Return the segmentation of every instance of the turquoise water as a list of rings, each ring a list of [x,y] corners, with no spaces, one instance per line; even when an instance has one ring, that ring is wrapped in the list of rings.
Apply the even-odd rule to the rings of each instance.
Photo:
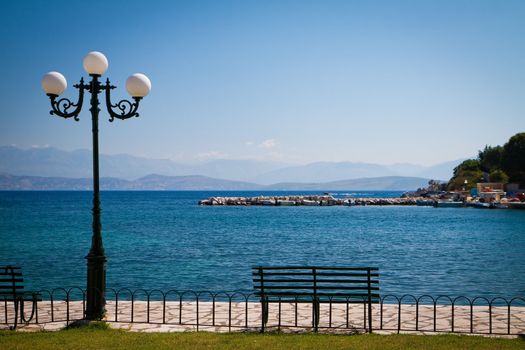
[[[262,192],[102,192],[102,219],[105,249],[108,257],[107,287],[121,288],[221,290],[252,290],[250,266],[260,264],[273,265],[298,264],[361,266],[376,266],[380,268],[381,293],[483,296],[525,296],[525,211],[414,207],[221,207],[198,206],[196,201],[214,195],[258,195]],[[89,249],[91,234],[91,192],[0,192],[0,264],[22,265],[29,290],[70,286],[85,286],[86,264],[84,257]],[[399,196],[399,192],[354,193],[354,196]]]

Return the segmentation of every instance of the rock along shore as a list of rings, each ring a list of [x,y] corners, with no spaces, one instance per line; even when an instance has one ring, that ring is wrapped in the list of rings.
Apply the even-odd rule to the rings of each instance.
[[[217,205],[240,206],[249,206],[253,205],[266,206],[343,206],[366,205],[421,205],[421,202],[429,200],[421,197],[399,198],[335,198],[330,195],[294,195],[290,196],[268,196],[246,197],[212,197],[198,201],[198,205]],[[430,200],[428,205],[431,205]]]

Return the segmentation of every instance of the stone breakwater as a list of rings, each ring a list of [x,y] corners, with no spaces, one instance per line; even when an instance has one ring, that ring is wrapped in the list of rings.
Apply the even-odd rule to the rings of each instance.
[[[268,196],[246,197],[212,197],[198,201],[198,205],[216,205],[239,206],[327,206],[338,206],[391,205],[416,205],[425,199],[419,197],[401,198],[335,198],[329,195],[295,195],[291,196]]]

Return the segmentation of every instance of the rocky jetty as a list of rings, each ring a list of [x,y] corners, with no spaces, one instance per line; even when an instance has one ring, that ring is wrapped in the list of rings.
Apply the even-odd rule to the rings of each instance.
[[[199,205],[216,205],[239,206],[249,206],[253,205],[266,206],[335,206],[378,205],[418,205],[418,201],[423,199],[417,197],[403,198],[335,198],[330,195],[294,195],[292,196],[268,196],[246,197],[211,197],[198,202]]]

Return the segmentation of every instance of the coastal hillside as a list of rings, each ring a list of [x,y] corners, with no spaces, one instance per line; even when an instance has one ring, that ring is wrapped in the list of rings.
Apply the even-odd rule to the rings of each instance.
[[[263,186],[246,182],[226,180],[213,178],[199,175],[185,176],[167,176],[152,174],[130,182],[131,189],[144,190],[207,190],[211,191],[218,190],[257,190],[262,189]]]
[[[102,190],[256,190],[262,187],[256,184],[210,178],[203,176],[165,176],[152,174],[132,181],[116,178],[102,177],[100,180],[100,186]],[[92,190],[93,186],[91,178],[74,178],[52,177],[24,176],[17,176],[4,173],[0,175],[0,190]]]
[[[92,190],[93,186],[93,180],[90,178],[75,178],[53,177],[29,176],[17,176],[0,172],[0,190],[74,190]],[[114,178],[106,178],[100,178],[101,186],[102,188],[108,190],[117,190],[127,188],[129,185],[130,181]]]
[[[245,191],[312,190],[318,191],[341,190],[410,190],[414,188],[422,187],[427,184],[428,179],[411,177],[401,177],[397,176],[387,177],[367,178],[321,183],[282,183],[270,185],[262,185],[253,183],[220,179],[197,175],[187,176],[166,176],[153,174],[132,181],[123,179],[104,177],[100,179],[101,189],[106,190],[163,190],[238,191]],[[4,173],[0,173],[0,190],[92,190],[92,182],[91,178],[76,178],[25,176],[18,176]]]
[[[459,190],[465,187],[473,189],[478,181],[502,183],[504,184],[513,183],[520,185],[520,188],[525,188],[525,132],[514,134],[504,145],[499,145],[495,146],[485,145],[484,149],[479,150],[477,158],[465,160],[455,168],[453,175],[449,181],[447,186],[449,190]]]

